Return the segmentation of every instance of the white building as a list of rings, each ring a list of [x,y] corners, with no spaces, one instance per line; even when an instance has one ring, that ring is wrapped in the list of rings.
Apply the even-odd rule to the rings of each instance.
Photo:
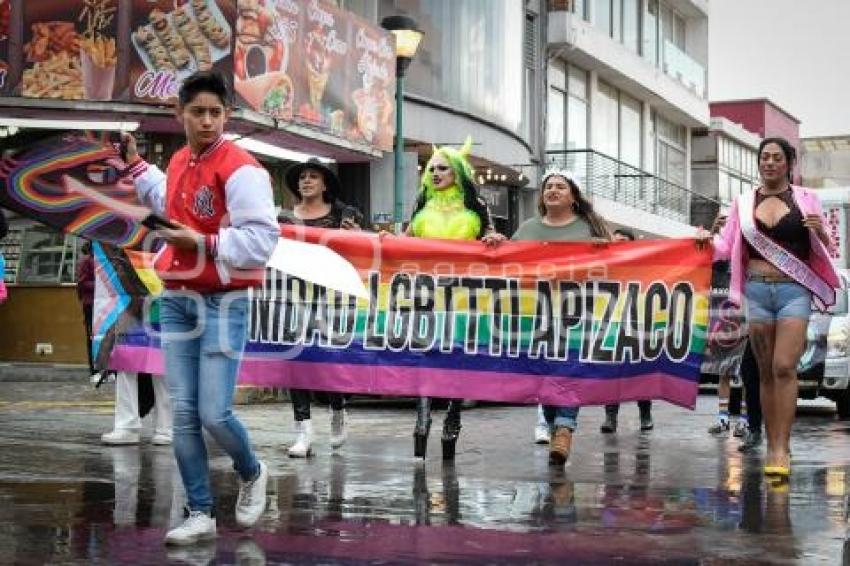
[[[805,138],[801,140],[802,152],[801,156],[803,185],[815,188],[829,188],[846,186],[850,185],[850,135]]]
[[[746,192],[750,192],[759,183],[758,160],[757,154],[762,138],[724,117],[712,117],[709,129],[694,130],[692,138],[692,191],[706,199],[696,199],[692,204],[691,216],[694,224],[710,226],[719,211],[727,211],[734,198]]]
[[[547,74],[546,160],[575,170],[600,213],[615,224],[630,227],[642,233],[672,237],[692,234],[691,203],[702,198],[691,193],[691,134],[694,129],[706,129],[710,123],[707,95],[708,0],[550,0],[548,13]]]

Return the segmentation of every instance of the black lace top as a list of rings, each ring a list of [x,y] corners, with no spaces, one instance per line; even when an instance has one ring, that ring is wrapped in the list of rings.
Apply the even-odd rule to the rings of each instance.
[[[297,218],[292,210],[283,210],[278,217],[278,222],[285,224],[296,224],[314,227],[339,229],[343,218],[350,218],[363,229],[364,215],[356,207],[348,205],[338,200],[332,203],[329,213],[324,216],[313,219],[303,219]]]
[[[758,230],[798,258],[804,261],[809,260],[810,242],[810,236],[809,229],[803,225],[803,214],[793,197],[791,188],[776,195],[765,195],[757,191],[755,199],[754,210],[766,199],[772,197],[778,198],[786,204],[789,210],[774,226],[768,227],[756,217],[755,223]],[[762,255],[747,241],[747,248],[750,259],[764,259]]]

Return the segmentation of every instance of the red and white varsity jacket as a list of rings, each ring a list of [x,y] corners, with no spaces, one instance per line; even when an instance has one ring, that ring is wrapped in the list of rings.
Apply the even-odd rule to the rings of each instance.
[[[188,145],[174,154],[167,169],[167,175],[154,165],[139,161],[130,168],[140,200],[159,214],[183,224],[205,235],[203,251],[183,250],[167,245],[157,258],[155,264],[157,272],[168,289],[186,289],[204,293],[210,293],[255,286],[262,282],[264,266],[274,250],[280,231],[276,216],[272,190],[268,173],[250,154],[230,141],[220,138],[199,155],[193,157]]]

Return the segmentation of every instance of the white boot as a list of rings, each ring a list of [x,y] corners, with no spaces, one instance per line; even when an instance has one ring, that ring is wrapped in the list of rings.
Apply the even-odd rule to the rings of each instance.
[[[342,446],[345,442],[347,438],[347,431],[345,422],[346,416],[345,409],[339,410],[332,410],[331,424],[330,443],[332,448],[336,449]]]
[[[311,453],[311,447],[313,439],[313,430],[310,418],[302,421],[295,421],[297,435],[295,443],[288,449],[288,456],[295,458],[307,458]]]
[[[169,445],[172,441],[172,424],[173,418],[170,394],[165,382],[165,378],[160,376],[153,376],[152,379],[155,401],[153,409],[155,420],[155,427],[152,442],[155,445]]]
[[[138,384],[137,375],[119,371],[116,376],[116,391],[114,425],[113,431],[102,435],[101,439],[104,444],[112,445],[135,444],[139,442],[139,434],[141,427],[141,421],[139,417]]]

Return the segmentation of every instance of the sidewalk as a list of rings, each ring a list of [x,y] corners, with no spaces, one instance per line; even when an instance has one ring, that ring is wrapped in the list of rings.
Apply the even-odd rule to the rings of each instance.
[[[83,365],[69,364],[23,363],[0,363],[0,383],[53,382],[86,385],[90,384],[90,374],[87,367]],[[262,388],[250,386],[238,386],[234,400],[237,405],[264,403],[289,402],[288,390],[281,388]],[[104,388],[112,384],[106,383],[100,387]]]
[[[0,363],[0,382],[38,382],[69,381],[86,381],[90,375],[87,366],[78,364],[19,363]]]

